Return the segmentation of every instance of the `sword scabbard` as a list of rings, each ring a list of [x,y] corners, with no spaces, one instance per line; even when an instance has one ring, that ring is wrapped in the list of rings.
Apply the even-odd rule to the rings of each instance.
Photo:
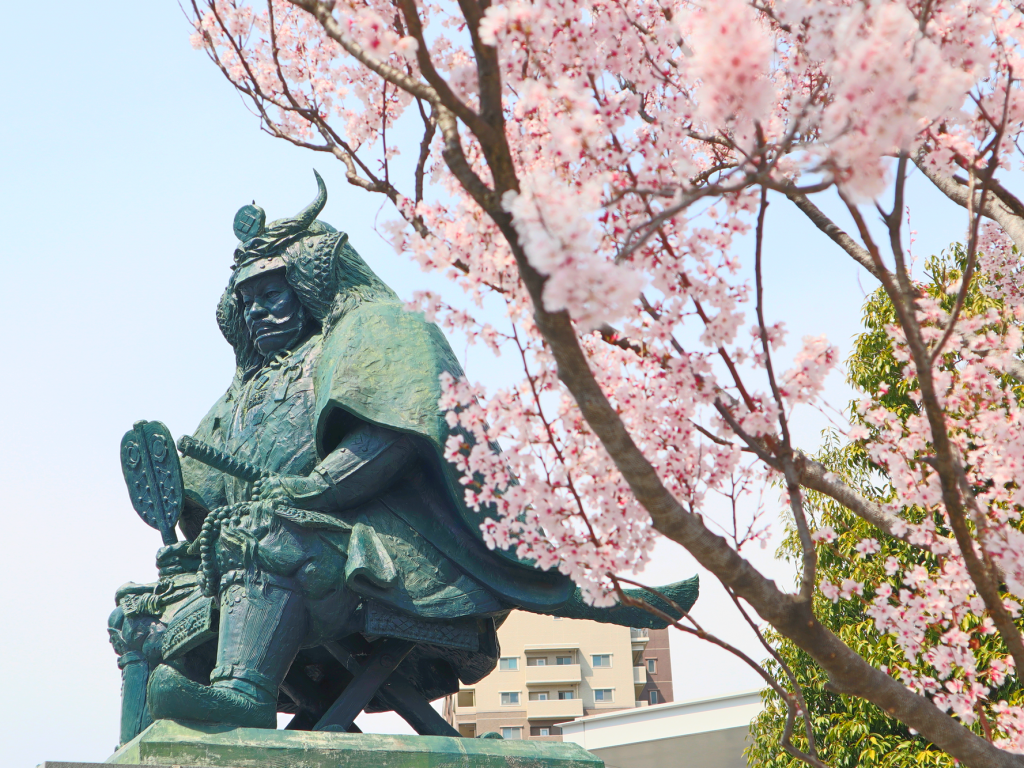
[[[250,463],[232,456],[220,450],[186,435],[179,438],[177,445],[179,452],[183,455],[198,461],[233,477],[255,483],[267,474]]]

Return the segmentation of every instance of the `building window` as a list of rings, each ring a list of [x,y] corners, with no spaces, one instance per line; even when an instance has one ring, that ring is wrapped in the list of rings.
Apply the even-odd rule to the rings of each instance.
[[[503,657],[499,659],[499,670],[518,670],[518,657]]]
[[[594,689],[595,701],[600,702],[608,702],[613,700],[613,693],[612,689]]]
[[[527,666],[546,666],[547,662],[547,657],[527,657]]]
[[[462,737],[471,738],[475,738],[476,734],[476,723],[464,723],[458,725],[458,731]]]
[[[647,658],[646,661],[647,672],[651,674],[657,674],[657,659],[653,658]]]
[[[541,692],[529,692],[529,701],[545,701],[549,700],[549,691],[543,691]]]
[[[558,620],[562,620],[563,617],[558,616],[554,616],[553,619],[557,621]]]
[[[522,727],[501,727],[501,734],[503,739],[510,740],[517,740],[522,739]]]
[[[649,698],[650,704],[659,704],[659,694],[657,690],[651,690],[649,693]]]
[[[520,705],[520,692],[516,691],[517,692],[503,692],[500,694],[501,698],[501,704],[504,706]]]
[[[592,666],[595,668],[606,668],[611,667],[611,654],[605,654],[603,655],[592,655]]]
[[[574,699],[574,693],[571,689],[566,691],[558,691],[558,700],[570,700]]]
[[[547,726],[531,726],[530,731],[530,736],[557,736],[561,735],[561,729],[556,726],[551,725]]]
[[[467,690],[460,690],[457,695],[457,706],[461,708],[462,707],[470,708],[475,707],[475,692],[472,688]]]
[[[556,656],[556,665],[571,665],[575,663],[573,656]]]

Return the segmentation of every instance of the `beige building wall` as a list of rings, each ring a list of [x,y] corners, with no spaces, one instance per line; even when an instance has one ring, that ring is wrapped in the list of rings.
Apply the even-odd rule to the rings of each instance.
[[[561,741],[560,724],[582,716],[647,706],[648,700],[638,701],[649,684],[644,650],[649,640],[647,631],[589,621],[564,619],[513,610],[498,632],[501,656],[497,669],[475,685],[462,687],[459,694],[448,698],[445,709],[446,718],[467,737],[496,731],[505,737]]]

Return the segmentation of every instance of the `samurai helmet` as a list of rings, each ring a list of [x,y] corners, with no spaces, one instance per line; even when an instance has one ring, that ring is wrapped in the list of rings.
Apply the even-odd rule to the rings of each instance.
[[[327,190],[322,177],[314,170],[318,191],[316,199],[294,217],[275,220],[267,228],[265,211],[254,203],[242,207],[236,214],[234,220],[234,231],[240,242],[234,251],[233,282],[235,286],[252,277],[286,267],[287,263],[285,252],[289,246],[310,235],[326,233],[309,231],[327,202]],[[316,230],[335,231],[327,225],[323,225]]]
[[[234,217],[234,231],[240,242],[235,249],[231,278],[218,306],[218,322],[224,335],[234,348],[239,367],[250,368],[256,360],[242,317],[242,304],[238,295],[238,285],[255,276],[283,270],[287,281],[297,294],[303,307],[318,324],[327,328],[354,303],[370,300],[397,300],[396,296],[373,272],[348,242],[348,235],[317,219],[327,200],[326,186],[320,175],[314,170],[318,191],[315,200],[294,217],[276,220],[267,225],[265,210],[254,204],[242,206]]]

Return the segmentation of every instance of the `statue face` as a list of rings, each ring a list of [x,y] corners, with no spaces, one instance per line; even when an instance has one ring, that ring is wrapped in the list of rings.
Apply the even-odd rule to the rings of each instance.
[[[244,320],[251,339],[259,353],[266,356],[289,349],[301,338],[304,328],[305,315],[298,297],[287,282],[283,270],[247,279],[237,288],[243,304]]]

